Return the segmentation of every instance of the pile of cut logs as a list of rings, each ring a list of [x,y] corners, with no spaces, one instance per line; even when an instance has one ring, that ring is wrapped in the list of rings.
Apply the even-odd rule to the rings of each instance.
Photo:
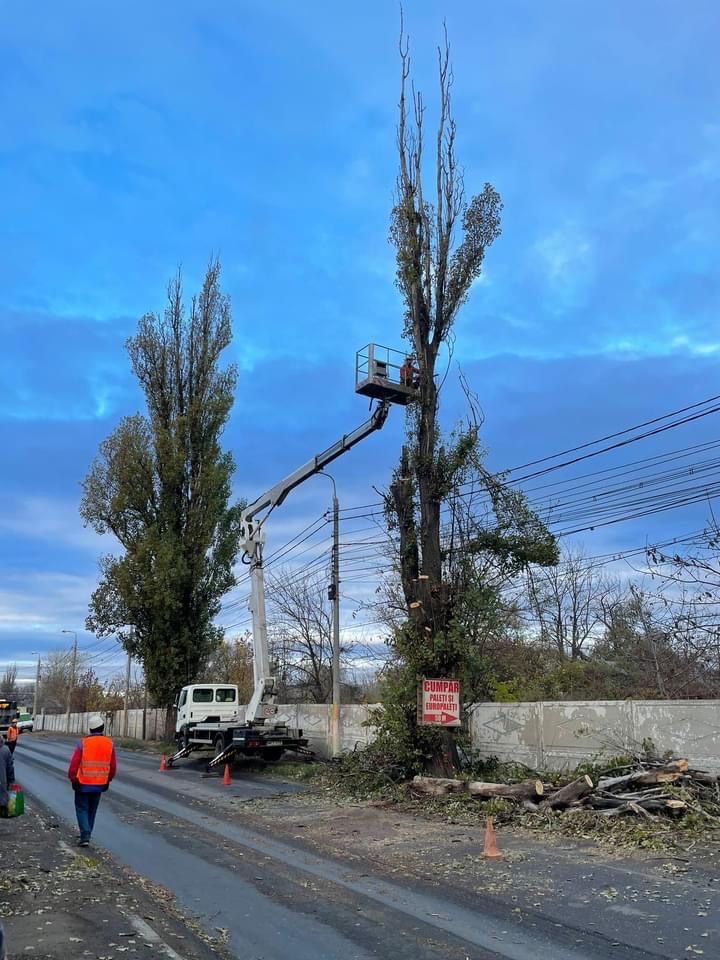
[[[683,758],[663,761],[645,760],[630,764],[621,775],[599,777],[596,783],[586,774],[558,787],[548,784],[539,779],[530,779],[515,783],[501,783],[416,776],[411,785],[412,793],[436,796],[465,794],[482,799],[500,798],[517,802],[527,811],[535,813],[553,810],[564,811],[592,811],[605,818],[628,814],[651,818],[659,814],[676,815],[692,810],[720,823],[720,789],[717,776],[701,770],[691,769],[688,760]]]

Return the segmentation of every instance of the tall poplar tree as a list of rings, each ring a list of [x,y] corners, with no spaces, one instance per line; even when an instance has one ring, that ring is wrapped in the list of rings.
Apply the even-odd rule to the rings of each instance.
[[[230,505],[233,457],[221,448],[221,436],[232,408],[237,369],[220,361],[232,338],[230,302],[220,289],[220,262],[210,262],[201,290],[186,308],[179,276],[169,284],[165,312],[141,317],[136,335],[126,341],[131,366],[145,397],[146,413],[126,417],[104,442],[83,484],[81,517],[100,534],[112,533],[123,551],[100,558],[101,580],[91,599],[87,627],[100,637],[118,636],[128,653],[142,663],[150,693],[158,704],[169,705],[181,685],[194,680],[223,635],[214,622],[222,597],[234,584],[233,566],[238,548],[239,505]]]

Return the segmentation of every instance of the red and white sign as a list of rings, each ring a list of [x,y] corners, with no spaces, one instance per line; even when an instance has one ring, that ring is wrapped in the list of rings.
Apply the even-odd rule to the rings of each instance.
[[[460,684],[458,680],[444,679],[423,679],[419,685],[418,710],[418,723],[422,725],[433,725],[453,727],[461,725],[460,695]]]

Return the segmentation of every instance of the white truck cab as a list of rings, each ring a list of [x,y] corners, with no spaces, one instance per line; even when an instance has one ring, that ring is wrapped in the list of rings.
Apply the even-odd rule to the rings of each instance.
[[[211,684],[194,684],[183,687],[179,694],[176,703],[177,709],[176,734],[191,725],[202,723],[225,723],[237,717],[239,702],[238,686],[230,684]]]

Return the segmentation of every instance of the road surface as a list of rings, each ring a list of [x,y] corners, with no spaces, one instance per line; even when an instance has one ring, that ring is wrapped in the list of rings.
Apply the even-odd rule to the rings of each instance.
[[[156,757],[119,750],[119,774],[101,803],[93,841],[128,867],[171,892],[182,912],[214,935],[226,929],[229,954],[243,960],[364,960],[377,957],[398,960],[534,960],[643,960],[716,955],[720,882],[711,891],[712,899],[673,900],[679,894],[654,878],[651,915],[643,903],[621,909],[576,908],[584,863],[562,868],[568,873],[567,903],[533,904],[517,898],[480,896],[469,888],[464,894],[433,885],[431,864],[428,868],[428,883],[389,875],[370,860],[322,855],[303,844],[303,840],[242,823],[242,801],[301,790],[301,786],[234,771],[232,787],[223,787],[217,779],[203,779],[197,764],[160,774]],[[72,745],[69,739],[23,736],[16,752],[16,776],[29,795],[74,825],[72,793],[65,774]],[[612,878],[618,887],[629,880],[620,867]]]

